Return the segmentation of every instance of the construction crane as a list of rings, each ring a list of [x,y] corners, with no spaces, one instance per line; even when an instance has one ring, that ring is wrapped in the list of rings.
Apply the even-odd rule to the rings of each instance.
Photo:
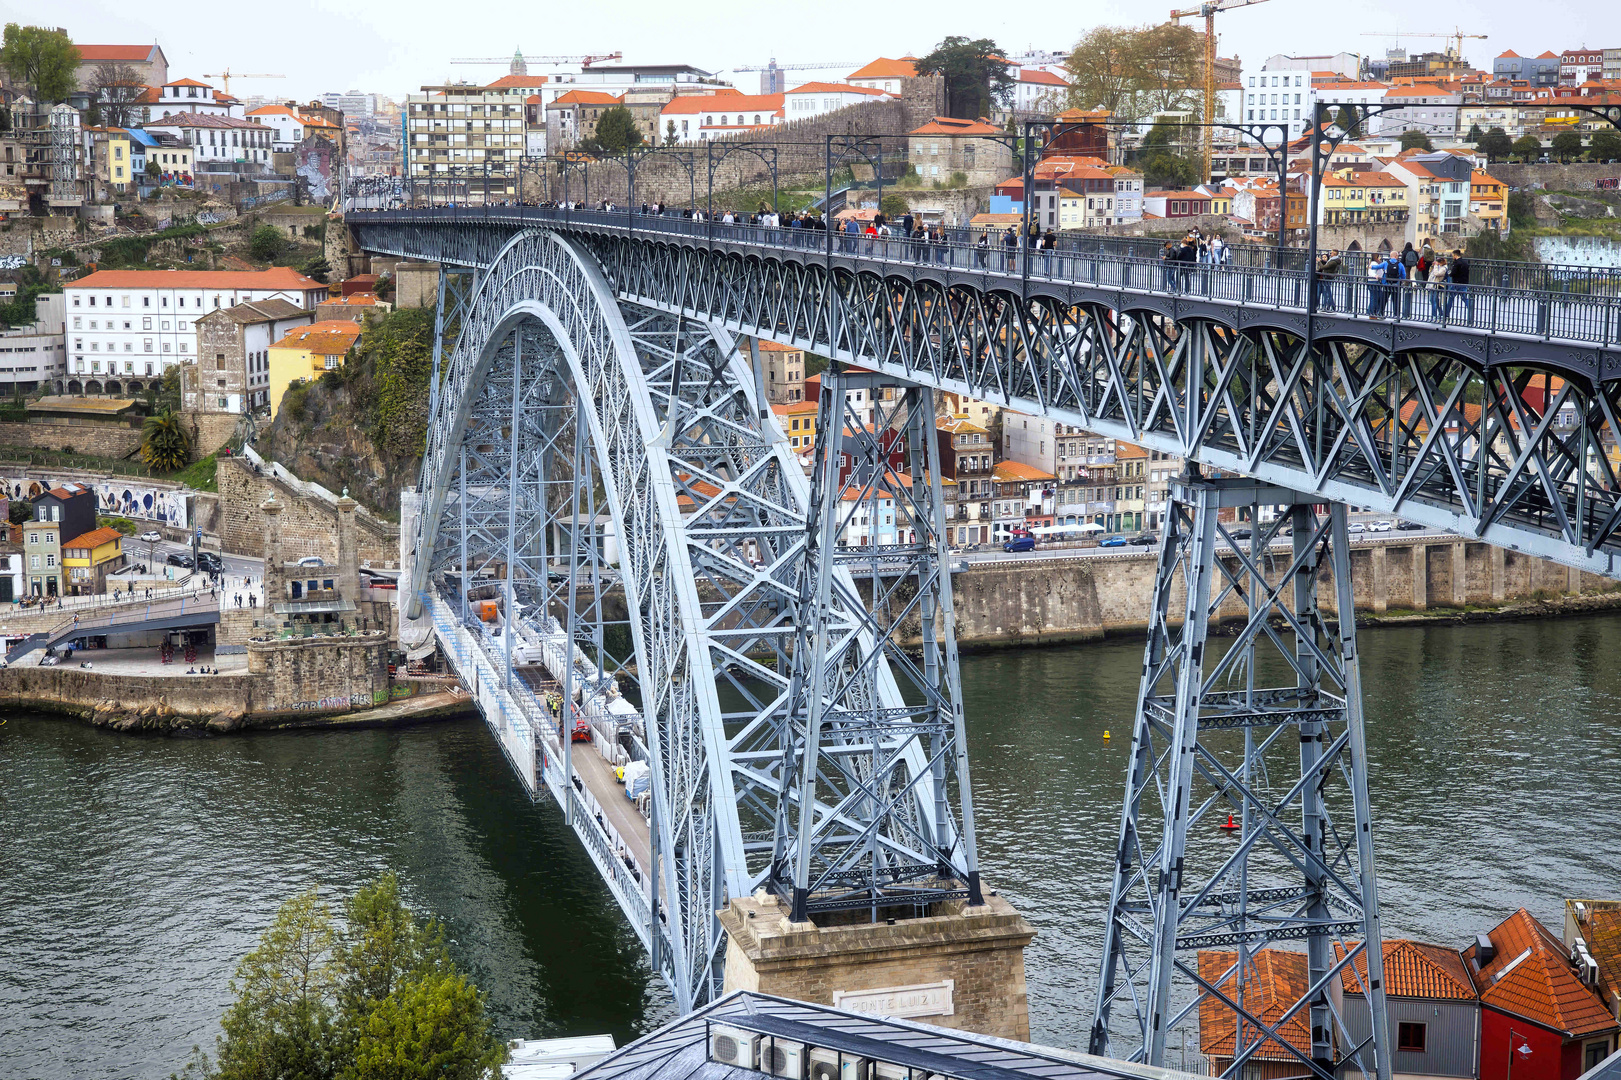
[[[1217,96],[1215,72],[1216,44],[1214,17],[1216,13],[1249,6],[1266,0],[1214,0],[1186,10],[1172,10],[1170,14],[1173,24],[1180,25],[1181,18],[1201,16],[1205,19],[1204,40],[1204,126],[1202,130],[1202,182],[1208,182],[1211,176],[1213,151],[1213,125],[1215,121]]]
[[[224,94],[230,97],[230,82],[232,78],[243,79],[282,79],[287,77],[281,74],[235,74],[227,67],[222,73],[212,74],[205,74],[203,78],[218,78],[222,80]]]
[[[525,57],[520,53],[513,57],[483,58],[453,58],[450,62],[454,64],[477,65],[489,65],[493,64],[510,65],[516,60],[521,63],[531,61],[549,64],[578,64],[588,67],[595,63],[622,59],[622,52],[615,51],[610,53],[597,55],[545,56]]]
[[[1487,40],[1488,34],[1466,34],[1456,27],[1452,33],[1436,33],[1364,32],[1361,36],[1373,36],[1389,38],[1421,37],[1444,38],[1448,42],[1445,52],[1448,59],[1462,60],[1462,40],[1467,39]]]
[[[862,62],[801,63],[796,64],[778,65],[773,57],[766,66],[746,65],[730,69],[737,72],[764,72],[760,88],[761,94],[773,94],[785,89],[785,85],[776,73],[797,70],[841,70],[850,71],[860,66]]]

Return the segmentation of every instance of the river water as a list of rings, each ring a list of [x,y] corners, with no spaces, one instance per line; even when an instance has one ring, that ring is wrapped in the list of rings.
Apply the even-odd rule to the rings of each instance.
[[[166,1077],[198,1042],[211,1046],[232,970],[284,897],[313,883],[336,894],[391,866],[399,872],[413,904],[444,919],[457,956],[487,991],[501,1033],[530,1037],[609,1031],[622,1042],[672,1017],[672,1005],[554,807],[528,803],[480,723],[469,721],[396,731],[316,732],[183,740],[117,735],[58,720],[12,714],[0,730],[0,1074],[8,1080]],[[1621,897],[1613,840],[1621,812],[1621,616],[1560,621],[1370,630],[1361,636],[1385,933],[1459,944],[1523,904],[1556,929],[1564,896]],[[1081,1047],[1089,1015],[1141,653],[1139,641],[968,656],[963,667],[983,872],[1041,931],[1027,954],[1033,1035],[1038,1041]]]

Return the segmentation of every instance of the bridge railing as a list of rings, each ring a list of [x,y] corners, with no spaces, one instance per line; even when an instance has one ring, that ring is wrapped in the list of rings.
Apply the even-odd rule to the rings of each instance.
[[[1173,261],[1057,248],[1049,252],[1025,247],[855,234],[753,225],[666,215],[528,206],[484,206],[431,211],[453,222],[486,221],[514,225],[556,223],[611,235],[646,235],[763,251],[795,250],[807,255],[826,254],[869,268],[911,274],[924,269],[970,273],[992,279],[1015,279],[1296,311],[1306,309],[1313,278],[1303,271],[1261,266]],[[1570,289],[1523,289],[1473,283],[1432,288],[1425,282],[1395,282],[1344,275],[1316,279],[1319,312],[1325,315],[1371,317],[1398,323],[1576,341],[1589,345],[1621,344],[1621,297],[1602,285],[1583,292]],[[381,214],[415,217],[419,210]]]

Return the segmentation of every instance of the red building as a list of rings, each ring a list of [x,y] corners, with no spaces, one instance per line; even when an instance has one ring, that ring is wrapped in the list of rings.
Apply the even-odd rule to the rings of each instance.
[[[1615,1046],[1618,1023],[1605,1008],[1594,989],[1578,977],[1563,942],[1522,908],[1461,953],[1481,1002],[1480,1080],[1573,1080],[1608,1056]]]

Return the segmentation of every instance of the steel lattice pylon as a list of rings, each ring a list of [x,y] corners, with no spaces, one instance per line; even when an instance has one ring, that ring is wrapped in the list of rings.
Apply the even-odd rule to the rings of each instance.
[[[1389,1079],[1382,954],[1367,786],[1367,768],[1344,505],[1335,503],[1321,520],[1313,513],[1314,496],[1249,481],[1191,479],[1175,484],[1159,558],[1091,1039],[1091,1052],[1162,1065],[1169,1033],[1193,1015],[1230,1013],[1237,1034],[1224,1075],[1237,1076],[1258,1049],[1289,1054],[1322,1080],[1334,1080],[1337,1061],[1353,1063],[1367,1078]],[[1306,992],[1278,1013],[1263,1009],[1255,959],[1260,950],[1303,942]],[[1357,980],[1372,1009],[1371,1039],[1353,1040],[1330,994],[1331,979]],[[1217,656],[1207,633],[1224,610],[1242,619],[1229,649]],[[1335,613],[1348,613],[1331,628],[1318,602],[1319,580],[1332,577]],[[1307,1016],[1311,1047],[1300,1049],[1280,1032],[1300,1012]],[[1222,518],[1247,507],[1254,537],[1239,542]],[[1289,555],[1270,549],[1288,528]],[[1261,509],[1285,508],[1275,519],[1260,523]],[[1358,954],[1365,955],[1366,983],[1355,973]],[[1226,1047],[1201,1049],[1227,1061]],[[1286,784],[1271,779],[1286,768],[1292,776]],[[1232,836],[1217,826],[1231,814]]]
[[[875,921],[883,909],[916,911],[951,896],[982,904],[975,846],[932,392],[917,387],[895,388],[890,380],[834,366],[824,373],[818,407],[815,475],[799,577],[798,626],[789,692],[792,740],[786,744],[771,883],[788,902],[795,921],[805,921],[814,912],[865,909]],[[851,401],[851,391],[871,402],[870,423]],[[914,633],[922,646],[917,660],[903,648]]]

